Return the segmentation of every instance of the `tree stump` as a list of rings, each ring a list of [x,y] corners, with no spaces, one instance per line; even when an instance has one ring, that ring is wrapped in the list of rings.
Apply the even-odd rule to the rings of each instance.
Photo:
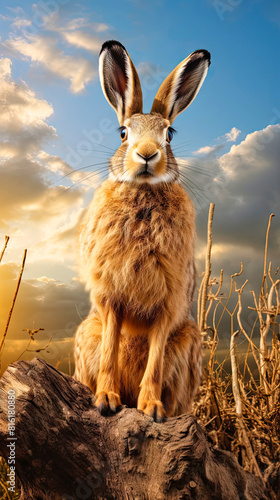
[[[0,381],[0,453],[7,461],[9,457],[9,444],[15,443],[15,468],[22,487],[21,500],[91,500],[108,499],[145,500],[189,499],[208,500],[267,499],[262,480],[245,472],[239,465],[233,454],[215,448],[208,440],[205,432],[192,415],[185,415],[168,419],[163,423],[155,423],[152,419],[136,409],[123,408],[115,415],[103,418],[93,406],[93,395],[87,387],[55,369],[43,360],[35,359],[30,362],[17,362],[9,366]],[[14,437],[8,430],[8,395],[15,391],[15,411],[16,415]]]

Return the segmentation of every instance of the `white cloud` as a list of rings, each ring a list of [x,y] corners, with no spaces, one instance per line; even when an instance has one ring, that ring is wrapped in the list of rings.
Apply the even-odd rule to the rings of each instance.
[[[75,18],[68,22],[63,28],[63,29],[68,31],[69,30],[74,31],[88,25],[88,20],[85,18],[81,17],[79,18]],[[56,23],[56,27],[52,26],[54,28],[60,30],[61,28],[58,23]]]
[[[31,26],[32,23],[31,20],[19,18],[13,22],[11,26],[12,26],[20,30],[29,26]]]
[[[217,139],[220,143],[214,146],[210,146],[208,145],[200,148],[196,151],[193,152],[194,155],[207,155],[215,153],[215,154],[219,152],[224,146],[225,148],[225,144],[220,142],[222,140],[226,140],[226,142],[235,142],[241,131],[236,128],[237,127],[232,127],[232,129],[227,133],[223,136]]]
[[[1,110],[0,132],[7,136],[12,132],[24,129],[27,131],[30,124],[34,130],[36,128],[49,136],[56,136],[54,128],[47,125],[45,121],[53,112],[52,106],[43,99],[37,98],[34,91],[29,88],[24,82],[14,82],[11,78],[11,59],[5,58],[0,60],[0,74],[1,84],[0,88]]]
[[[73,169],[63,160],[58,156],[54,156],[44,151],[40,151],[37,156],[41,163],[43,163],[45,167],[51,171],[51,172],[66,176],[69,174],[73,173]]]
[[[57,182],[69,180],[74,185],[82,185],[84,189],[88,188],[92,189],[100,184],[100,180],[102,176],[100,172],[96,171],[89,171],[81,169],[76,170],[70,166],[67,162],[63,160],[58,156],[51,155],[44,151],[40,151],[37,156],[37,158],[41,164],[49,171],[60,175],[61,177]]]
[[[199,155],[204,154],[202,155],[208,154],[214,151],[215,148],[211,146],[204,146],[206,147],[202,147],[196,151],[193,152],[194,155]]]
[[[46,123],[46,119],[52,115],[53,111],[52,106],[43,99],[38,98],[33,90],[28,87],[23,81],[15,82],[11,77],[11,60],[7,58],[0,60],[0,109],[1,113],[0,128],[0,155],[2,158],[11,158],[17,155],[30,155],[40,147],[47,141],[52,139],[56,139],[56,132],[54,128]]]
[[[16,14],[20,15],[24,15],[24,11],[22,7],[19,6],[15,7],[11,7],[7,6],[7,9]]]
[[[235,127],[233,127],[230,132],[229,132],[225,134],[226,140],[229,142],[235,142],[237,138],[241,132],[240,130]]]
[[[63,35],[64,39],[71,45],[87,50],[96,54],[99,54],[101,46],[100,39],[97,37],[88,33],[78,30],[80,31],[70,32],[64,32]]]
[[[238,145],[233,145],[228,153],[220,158],[220,164],[224,172],[226,172],[229,177],[236,178],[249,174],[251,178],[251,182],[254,183],[257,177],[262,173],[265,175],[271,173],[271,166],[274,170],[277,154],[279,155],[279,145],[280,129],[280,124],[266,126],[265,129],[248,134],[244,140]]]
[[[67,10],[58,4],[54,6],[42,5],[40,3],[32,5],[32,13],[30,17],[21,9],[11,9],[15,16],[8,19],[14,32],[10,34],[8,39],[1,41],[1,45],[5,55],[31,60],[33,69],[42,70],[49,76],[61,79],[70,83],[70,90],[74,93],[83,92],[88,84],[98,76],[98,64],[97,57],[86,58],[79,53],[80,48],[97,56],[100,50],[105,32],[111,29],[106,23],[91,22],[85,17],[79,17],[69,20],[69,13],[65,14]],[[69,45],[71,50],[70,54],[66,52],[64,48],[69,49]]]
[[[30,155],[40,147],[46,141],[52,139],[56,139],[56,132],[54,128],[46,123],[46,119],[52,115],[53,111],[52,106],[43,99],[37,97],[34,91],[27,86],[24,81],[14,82],[11,76],[11,60],[7,58],[0,60],[0,109],[1,113],[0,128],[0,155],[4,158],[11,158],[18,154],[23,155]]]
[[[4,79],[8,78],[11,74],[11,60],[7,58],[4,58],[0,60],[0,78],[4,78]]]
[[[95,25],[94,25],[97,32],[103,33],[104,31],[108,31],[110,29],[109,26],[104,23],[95,23]]]
[[[65,20],[60,17],[58,13],[54,13],[44,17],[44,25],[47,30],[55,31],[60,32],[64,32],[80,30],[82,28],[87,28],[90,34],[94,33],[102,33],[105,31],[109,31],[110,29],[109,25],[102,23],[90,22],[88,18],[84,17],[73,18],[65,24]]]
[[[21,55],[26,58],[30,58],[32,62],[42,65],[46,71],[62,79],[70,82],[70,88],[73,93],[77,93],[81,92],[85,89],[85,85],[94,79],[97,75],[97,69],[90,61],[84,58],[65,54],[57,45],[53,37],[34,35],[26,35],[26,37],[21,37],[11,38],[2,43],[3,47],[7,49],[10,54]]]
[[[265,234],[269,217],[272,212],[277,216],[273,221],[270,232],[268,260],[272,260],[274,270],[279,264],[280,229],[280,200],[279,196],[280,188],[279,163],[280,150],[280,123],[249,134],[239,145],[233,145],[228,153],[216,158],[208,160],[208,166],[215,174],[204,186],[209,202],[204,204],[205,213],[207,212],[210,200],[216,203],[213,228],[213,242],[216,247],[213,258],[213,265],[215,269],[223,267],[229,268],[234,272],[239,269],[241,259],[246,265],[246,277],[249,277],[254,289],[258,289],[261,277]],[[199,241],[198,245],[205,248],[206,226],[206,215],[197,207],[197,218]],[[197,159],[197,168],[207,168],[207,159]],[[219,185],[216,181],[219,177],[222,181]]]

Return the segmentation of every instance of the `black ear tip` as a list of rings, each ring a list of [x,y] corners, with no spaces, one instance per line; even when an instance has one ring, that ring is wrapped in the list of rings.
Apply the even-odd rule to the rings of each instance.
[[[211,55],[209,51],[205,50],[203,50],[205,59],[208,61],[209,65],[211,64]]]
[[[112,50],[113,47],[117,47],[122,49],[122,50],[126,51],[125,47],[119,42],[115,40],[109,40],[104,43],[103,44],[99,56],[105,50]]]
[[[202,55],[202,59],[208,61],[208,65],[212,64],[211,63],[211,56],[210,52],[205,49],[200,49],[195,51],[191,54],[198,54],[198,53]]]

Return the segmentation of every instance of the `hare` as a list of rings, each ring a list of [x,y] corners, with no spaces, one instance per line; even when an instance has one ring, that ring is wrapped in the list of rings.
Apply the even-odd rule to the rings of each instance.
[[[191,312],[195,281],[194,249],[195,231],[195,216],[193,204],[178,180],[179,170],[170,145],[173,135],[172,122],[193,101],[205,78],[210,64],[210,53],[205,50],[197,50],[181,62],[163,82],[157,93],[150,114],[142,113],[142,95],[139,77],[126,49],[118,41],[107,41],[101,48],[99,69],[101,84],[105,97],[116,112],[120,126],[121,145],[110,160],[108,179],[97,189],[82,223],[80,234],[80,252],[81,274],[89,290],[92,305],[89,315],[78,328],[75,339],[75,378],[90,387],[95,395],[95,405],[103,415],[113,414],[121,404],[136,407],[160,423],[167,417],[189,412],[201,379],[201,336],[197,325],[192,318]]]

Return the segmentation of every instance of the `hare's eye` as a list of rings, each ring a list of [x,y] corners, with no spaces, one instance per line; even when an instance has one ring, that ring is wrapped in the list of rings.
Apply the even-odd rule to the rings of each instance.
[[[171,141],[173,137],[174,131],[170,126],[167,130],[167,141],[170,142],[171,142]]]
[[[127,139],[128,131],[126,127],[121,127],[120,131],[120,135],[123,142],[124,141]]]

